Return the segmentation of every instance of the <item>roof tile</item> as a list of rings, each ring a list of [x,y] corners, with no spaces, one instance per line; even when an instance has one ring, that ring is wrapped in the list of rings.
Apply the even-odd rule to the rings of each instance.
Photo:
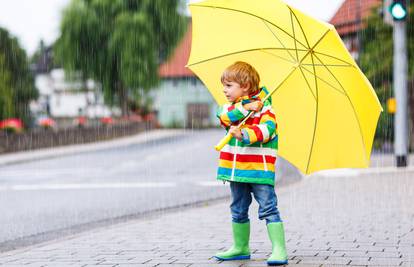
[[[358,10],[360,4],[360,11],[361,19],[367,18],[370,14],[372,9],[381,5],[382,0],[345,0],[344,2],[329,22],[334,25],[341,36],[351,34],[365,26],[361,25],[358,25]]]
[[[190,53],[191,48],[192,30],[192,25],[190,22],[188,28],[183,38],[178,45],[170,58],[159,67],[159,74],[161,78],[172,78],[191,77],[195,76],[190,70],[185,67],[188,61]]]

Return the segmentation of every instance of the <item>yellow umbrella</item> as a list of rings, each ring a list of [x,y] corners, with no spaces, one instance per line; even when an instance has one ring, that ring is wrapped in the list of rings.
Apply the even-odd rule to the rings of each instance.
[[[192,44],[188,67],[201,79],[220,106],[226,102],[220,79],[223,70],[236,61],[244,61],[255,67],[260,74],[262,84],[268,88],[272,95],[272,103],[275,110],[278,124],[279,144],[278,154],[290,162],[305,174],[325,169],[368,167],[375,130],[382,108],[370,83],[358,67],[333,26],[308,16],[278,0],[208,0],[190,5],[193,23]]]

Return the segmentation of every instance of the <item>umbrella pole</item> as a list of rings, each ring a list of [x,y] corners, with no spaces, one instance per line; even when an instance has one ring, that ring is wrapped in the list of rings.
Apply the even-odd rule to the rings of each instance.
[[[220,151],[232,138],[233,136],[229,133],[227,133],[225,137],[221,139],[219,143],[215,146],[216,151]],[[250,111],[249,113],[237,127],[238,128],[240,129],[242,125],[243,126],[244,125],[248,118],[252,117],[250,116],[255,112]]]
[[[299,65],[306,57],[306,56],[296,65],[295,65],[291,72],[288,74],[282,82],[267,95],[261,100],[263,103],[270,97],[271,97],[274,92],[288,79]],[[219,151],[231,140],[232,136],[232,135],[228,133],[225,137],[221,139],[221,140],[215,147],[216,150]],[[250,112],[246,117],[246,118],[236,127],[240,129],[241,126],[244,125],[247,120],[254,112],[250,111]],[[306,55],[310,53],[309,50]]]
[[[229,133],[227,133],[225,137],[221,139],[219,143],[215,146],[216,151],[220,151],[225,145],[229,143],[232,138],[232,135]],[[250,118],[253,113],[255,112],[251,111],[249,113],[237,127],[239,129],[244,125],[248,118]],[[264,97],[261,101],[264,102],[277,90],[273,90],[273,91]]]

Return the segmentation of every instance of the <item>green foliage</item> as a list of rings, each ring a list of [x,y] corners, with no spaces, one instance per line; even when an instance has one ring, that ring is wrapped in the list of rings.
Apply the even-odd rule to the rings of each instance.
[[[5,68],[4,58],[3,54],[0,54],[0,109],[0,119],[2,119],[7,118],[12,116],[14,112],[13,105],[13,94],[12,96],[13,91],[11,90],[10,83],[10,75],[9,71]]]
[[[0,119],[15,117],[21,118],[26,125],[30,124],[31,117],[29,107],[28,107],[30,100],[38,98],[38,93],[34,86],[33,78],[30,72],[27,57],[25,52],[19,45],[17,39],[11,36],[6,29],[0,28]]]
[[[378,12],[372,12],[372,15],[367,19],[366,23],[367,27],[360,33],[361,39],[362,51],[360,54],[360,64],[361,68],[374,87],[384,110],[379,120],[375,138],[377,144],[387,141],[393,141],[393,115],[388,113],[386,105],[387,100],[393,96],[393,92],[392,88],[393,82],[393,31],[392,26],[384,23],[383,19]],[[407,45],[409,62],[413,62],[414,58],[414,25],[412,19],[414,15],[414,4],[411,4],[411,10],[409,18],[407,22]],[[413,64],[409,64],[409,78],[412,79],[414,72],[414,68]]]
[[[185,19],[177,13],[177,8],[180,1],[176,0],[73,0],[64,12],[61,27],[61,35],[55,46],[55,50],[58,62],[62,64],[67,71],[81,71],[85,77],[93,78],[102,84],[106,103],[112,105],[117,101],[119,101],[125,115],[126,111],[122,105],[128,102],[128,97],[135,96],[134,92],[141,90],[147,91],[157,85],[159,81],[158,72],[158,66],[161,59],[170,55],[183,33],[186,25]]]

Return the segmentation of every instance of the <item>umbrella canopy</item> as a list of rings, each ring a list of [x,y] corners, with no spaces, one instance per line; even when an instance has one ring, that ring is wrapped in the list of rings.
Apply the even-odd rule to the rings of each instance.
[[[306,15],[278,0],[208,0],[190,5],[193,23],[192,44],[188,66],[203,82],[219,105],[226,103],[220,80],[223,70],[236,61],[244,61],[254,66],[261,76],[261,84],[267,87],[272,94],[272,103],[275,110],[278,124],[279,144],[278,154],[290,162],[307,175],[318,170],[338,168],[368,167],[371,150],[378,119],[382,108],[370,83],[358,67],[333,26]]]

